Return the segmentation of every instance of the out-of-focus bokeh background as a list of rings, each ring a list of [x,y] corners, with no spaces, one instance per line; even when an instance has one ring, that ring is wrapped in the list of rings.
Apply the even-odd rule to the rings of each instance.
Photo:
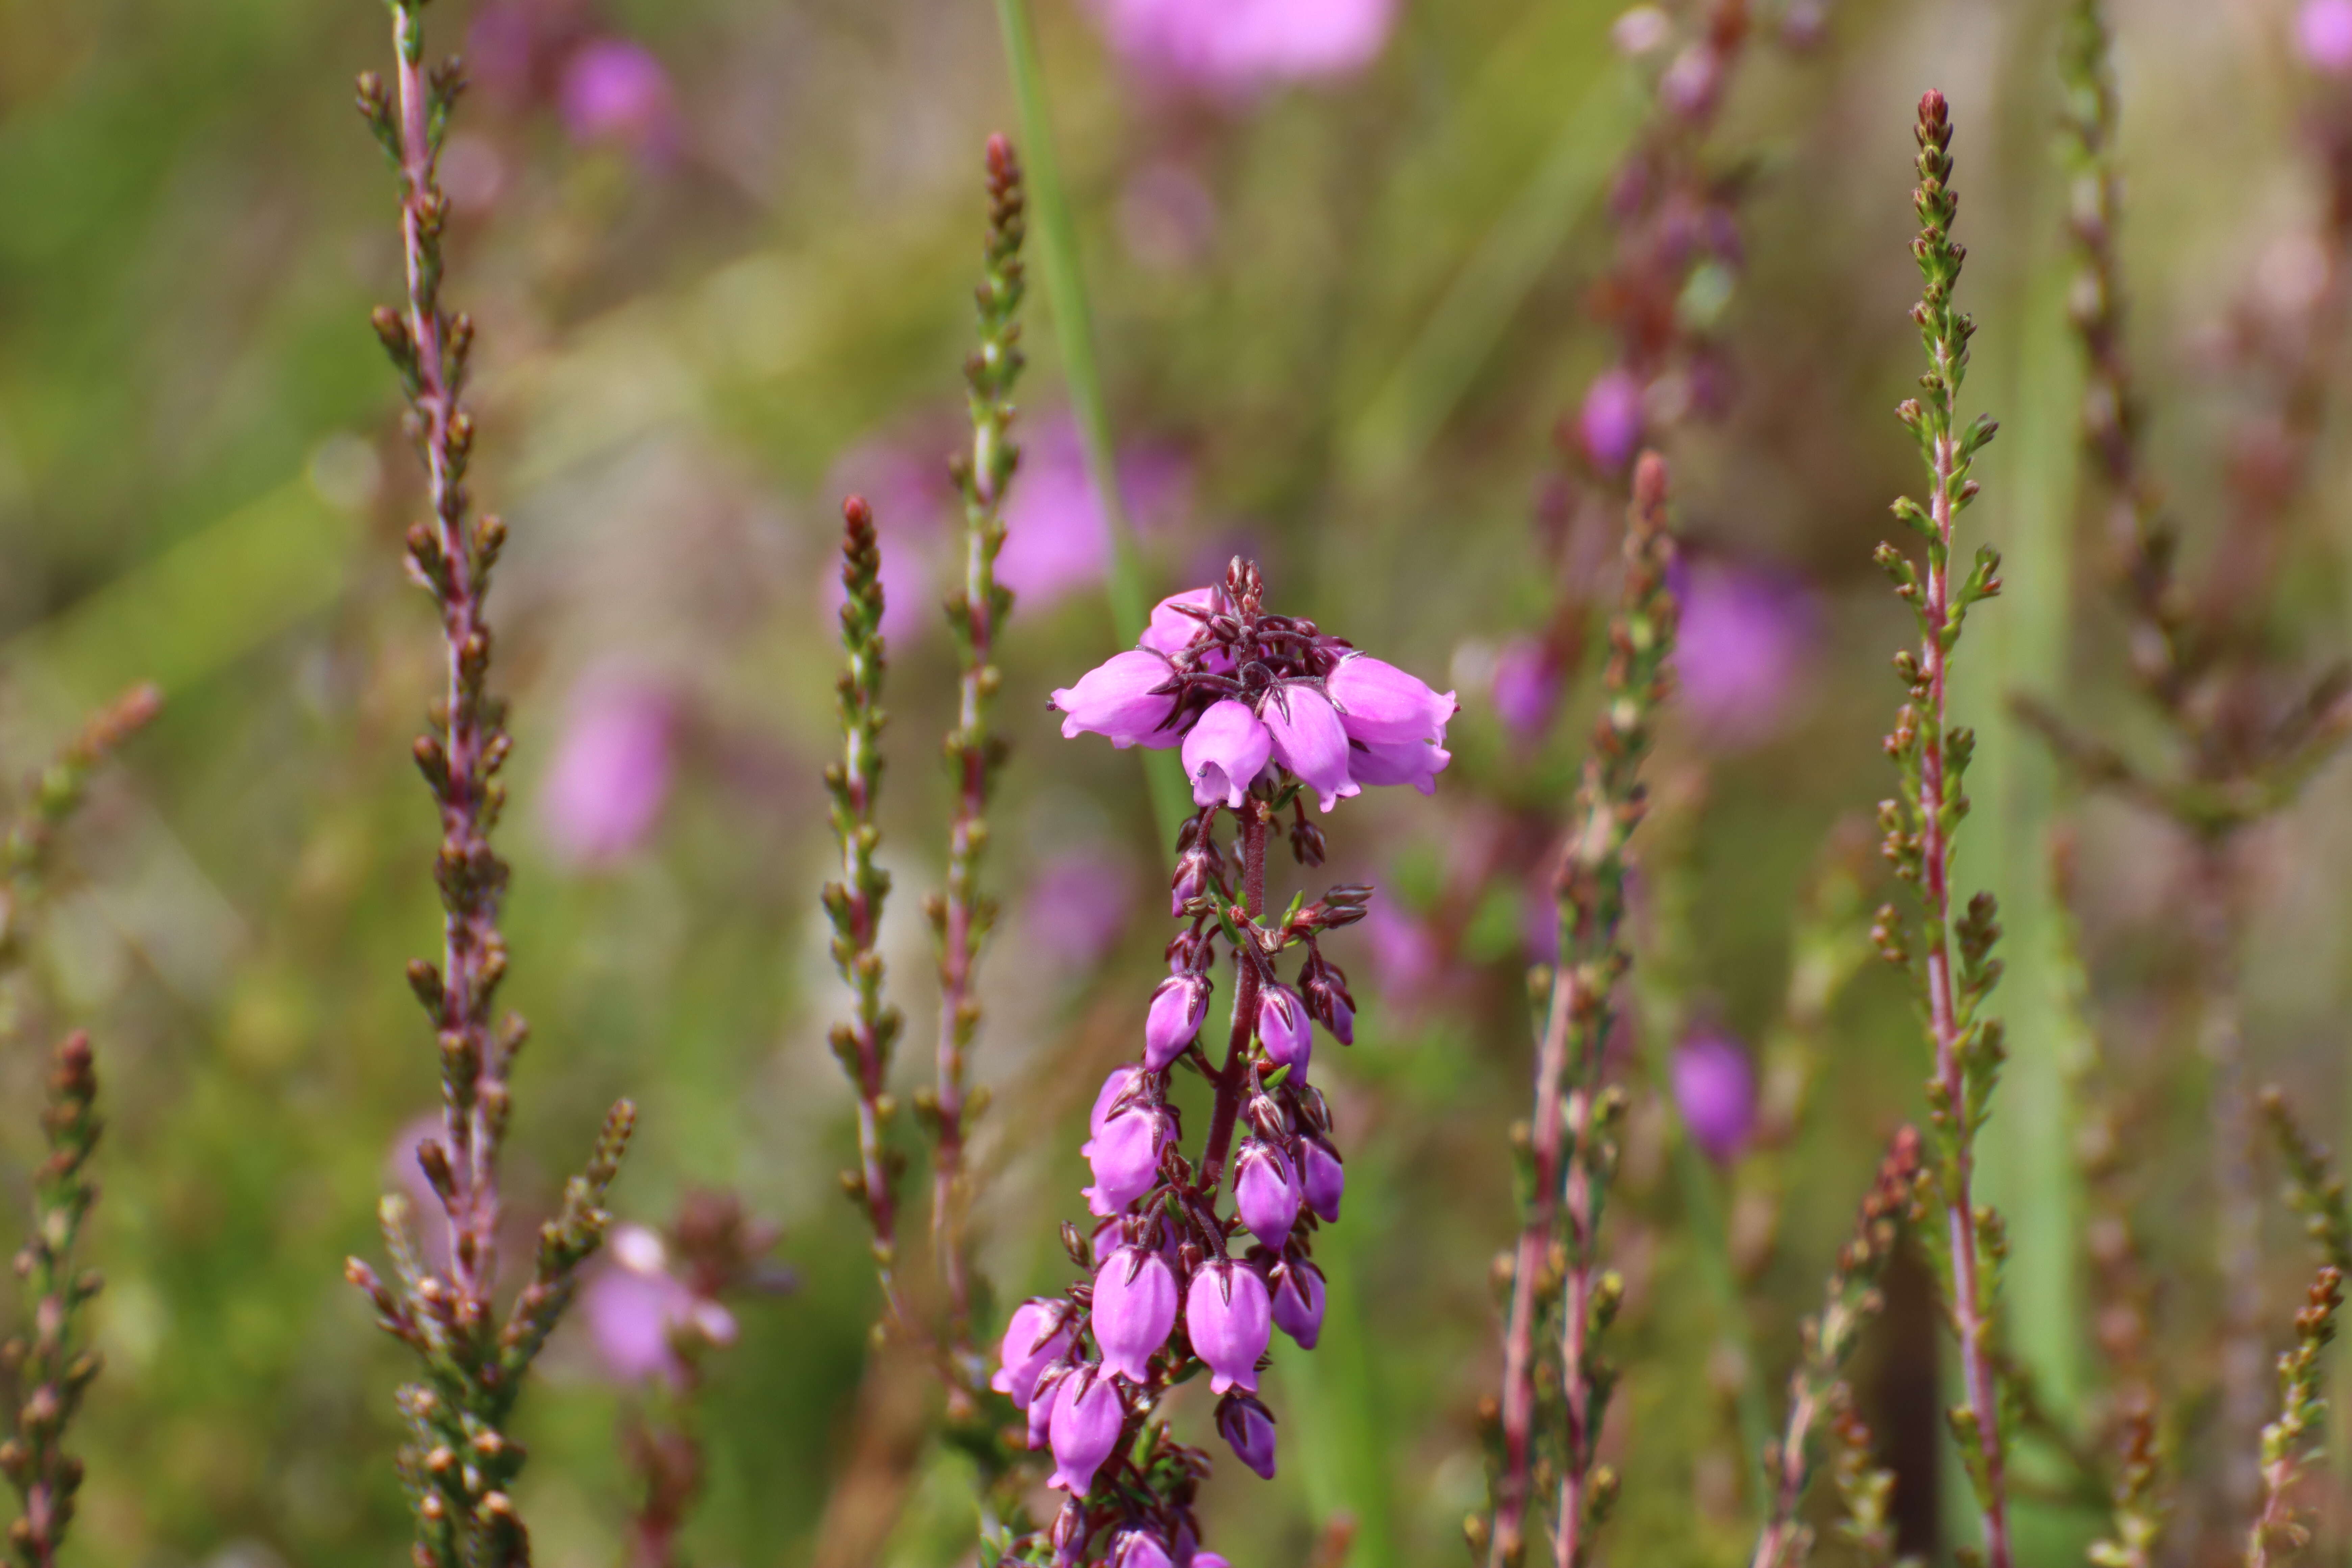
[[[1905,632],[1870,552],[1913,461],[1889,410],[1916,374],[1906,250],[1913,102],[1949,92],[1958,127],[1969,300],[1983,324],[1970,397],[2008,426],[1974,516],[2008,541],[2015,597],[1980,613],[1964,699],[1986,729],[1971,875],[2000,883],[2039,942],[2053,926],[2038,868],[2053,822],[2075,842],[2092,1008],[2135,1091],[2168,1351],[2193,1383],[2213,1293],[2205,1077],[2180,994],[2181,846],[2150,820],[2055,782],[1995,695],[2027,687],[2156,755],[2162,739],[2121,676],[2120,625],[2072,464],[2055,0],[1781,0],[1719,82],[1685,63],[1702,6],[1627,13],[1615,0],[1398,0],[1259,58],[1183,37],[1154,6],[1040,0],[1038,23],[1125,477],[1153,593],[1198,585],[1237,550],[1265,563],[1276,601],[1460,693],[1456,763],[1433,799],[1366,797],[1328,824],[1336,868],[1381,886],[1378,915],[1331,951],[1364,1003],[1361,1038],[1323,1069],[1350,1152],[1329,1329],[1314,1356],[1277,1352],[1283,1468],[1270,1486],[1225,1463],[1208,1492],[1212,1532],[1237,1564],[1300,1561],[1335,1515],[1356,1518],[1359,1565],[1455,1562],[1494,1372],[1487,1261],[1513,1225],[1507,1128],[1525,1113],[1523,973],[1540,952],[1542,848],[1571,788],[1590,704],[1592,625],[1553,616],[1559,586],[1605,593],[1612,493],[1645,431],[1675,458],[1690,545],[1688,702],[1669,721],[1640,940],[1649,945],[1642,1082],[1614,1245],[1633,1288],[1621,1344],[1619,1560],[1744,1561],[1747,1468],[1727,1396],[1744,1379],[1774,1402],[1803,1312],[1885,1133],[1918,1112],[1923,1066],[1901,986],[1874,964],[1791,1059],[1818,1058],[1810,1108],[1787,1146],[1728,1166],[1674,1162],[1671,1058],[1698,1140],[1739,1161],[1741,1074],[1769,1041],[1785,1045],[1792,929],[1837,954],[1836,921],[1798,925],[1791,910],[1824,865],[1883,897],[1867,848]],[[509,1000],[530,1017],[514,1159],[519,1220],[541,1215],[620,1092],[644,1108],[615,1207],[662,1224],[696,1187],[781,1226],[791,1290],[730,1300],[739,1342],[710,1362],[709,1495],[688,1535],[709,1564],[946,1564],[969,1549],[968,1492],[920,1440],[919,1379],[867,1365],[874,1290],[856,1215],[838,1196],[849,1095],[824,1044],[841,1005],[815,893],[832,861],[819,770],[835,747],[829,584],[840,494],[871,496],[881,519],[892,623],[887,859],[899,881],[886,945],[919,1041],[930,1008],[919,900],[942,863],[950,649],[938,610],[987,133],[1013,128],[995,18],[980,0],[441,0],[427,14],[475,81],[445,167],[454,205],[452,300],[479,323],[476,493],[513,526],[494,610],[514,704]],[[419,505],[392,378],[366,322],[395,297],[394,184],[349,106],[389,47],[383,7],[289,0],[0,6],[0,706],[23,774],[74,714],[139,678],[162,684],[167,712],[102,785],[68,843],[17,1005],[26,1027],[0,1061],[0,1188],[10,1213],[34,1161],[41,1037],[87,1021],[107,1089],[96,1317],[109,1368],[79,1428],[89,1478],[76,1560],[106,1565],[388,1563],[404,1551],[392,1394],[403,1352],[374,1331],[342,1267],[435,1100],[435,1061],[403,962],[434,943],[433,823],[408,761],[438,642],[399,535]],[[1166,932],[1160,857],[1134,754],[1061,739],[1043,705],[1114,645],[1100,589],[1107,550],[1065,398],[1054,322],[1038,298],[1006,576],[1022,595],[1003,648],[1012,758],[988,876],[1006,915],[985,961],[980,1220],[1000,1300],[1060,1284],[1091,1087],[1134,1046]],[[2231,421],[2262,413],[2246,334],[2293,319],[2326,279],[2315,120],[2352,89],[2352,18],[2254,1],[2116,5],[2134,352],[2155,395],[2152,451],[2200,561],[2214,547]],[[2248,1037],[2254,1064],[2333,1136],[2345,1094],[2346,772],[2244,844]],[[2011,993],[2020,1059],[1992,1142],[1996,1191],[2018,1205],[2020,1349],[2066,1412],[2096,1382],[2069,1209],[2064,1017],[2036,969]],[[579,1323],[523,1417],[541,1560],[566,1568],[615,1562],[630,1505],[616,1432],[647,1394]],[[1706,134],[1706,200],[1669,215],[1705,232],[1671,304],[1703,351],[1627,380],[1611,273],[1640,177],[1620,173],[1638,129],[1679,104]],[[2282,591],[2263,631],[2284,667],[2341,651],[2352,618],[2351,443],[2330,438],[2287,513]],[[1920,1276],[1901,1275],[1864,1399],[1904,1468],[1906,1531],[1933,1540],[1935,1338]],[[1753,1359],[1734,1352],[1688,1239],[1689,1176],[1733,1206]],[[2038,1505],[2054,1553],[2097,1522],[2080,1506]],[[2279,1331],[2298,1268],[2289,1225],[2273,1236]]]

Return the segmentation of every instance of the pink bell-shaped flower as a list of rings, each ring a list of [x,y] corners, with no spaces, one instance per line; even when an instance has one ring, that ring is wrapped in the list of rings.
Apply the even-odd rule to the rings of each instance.
[[[1351,748],[1349,762],[1350,777],[1359,784],[1371,786],[1409,785],[1423,795],[1434,795],[1434,777],[1451,763],[1450,752],[1432,742],[1415,741],[1396,743],[1360,742]]]
[[[1149,1531],[1130,1530],[1120,1533],[1115,1541],[1110,1560],[1110,1568],[1174,1568],[1173,1559],[1165,1544]]]
[[[1269,1481],[1276,1474],[1276,1435],[1274,1419],[1265,1405],[1253,1395],[1234,1393],[1220,1402],[1216,1411],[1216,1426],[1242,1464]],[[1195,1554],[1195,1568],[1203,1561],[1204,1554]]]
[[[1264,1280],[1252,1267],[1226,1259],[1213,1259],[1194,1272],[1186,1299],[1186,1330],[1195,1353],[1212,1369],[1212,1393],[1223,1394],[1236,1386],[1250,1394],[1256,1391],[1256,1360],[1265,1352],[1271,1337],[1270,1300]]]
[[[1221,802],[1238,810],[1250,786],[1272,755],[1273,742],[1267,728],[1246,703],[1228,699],[1212,705],[1194,723],[1183,741],[1182,758],[1196,805],[1208,805]]]
[[[1126,1095],[1144,1070],[1131,1064],[1124,1064],[1113,1069],[1105,1080],[1091,1111],[1089,1124],[1089,1137],[1099,1136],[1122,1097]]]
[[[1089,1162],[1096,1181],[1086,1192],[1091,1212],[1100,1217],[1121,1212],[1150,1191],[1156,1182],[1160,1157],[1170,1131],[1166,1114],[1153,1107],[1135,1107],[1108,1118],[1101,1132],[1088,1142],[1083,1152]]]
[[[1139,649],[1120,652],[1082,677],[1075,687],[1054,690],[1050,705],[1066,715],[1061,731],[1066,740],[1085,732],[1100,733],[1122,749],[1139,743],[1156,750],[1176,745],[1181,738],[1166,726],[1174,708],[1172,697],[1152,693],[1171,678],[1167,659],[1158,653]]]
[[[1056,1393],[1050,1425],[1050,1440],[1056,1467],[1047,1484],[1082,1499],[1090,1490],[1095,1476],[1118,1444],[1125,1418],[1125,1407],[1109,1378],[1097,1367],[1083,1365],[1064,1377]]]
[[[1103,1352],[1105,1370],[1133,1382],[1141,1382],[1148,1376],[1148,1363],[1171,1333],[1177,1311],[1177,1287],[1171,1271],[1160,1256],[1134,1247],[1122,1247],[1112,1252],[1097,1271],[1090,1323]]]
[[[1454,692],[1439,693],[1424,682],[1385,661],[1359,653],[1347,654],[1326,679],[1326,689],[1349,739],[1368,744],[1441,743],[1457,704]]]
[[[1257,1240],[1271,1249],[1280,1251],[1296,1222],[1302,1197],[1289,1160],[1277,1146],[1251,1138],[1243,1144],[1235,1163],[1235,1208],[1242,1221]]]
[[[1211,984],[1205,975],[1194,973],[1172,976],[1161,982],[1155,993],[1148,1014],[1145,1063],[1149,1070],[1160,1071],[1184,1051],[1200,1031],[1210,998]]]
[[[1273,759],[1284,765],[1317,795],[1320,810],[1330,812],[1338,800],[1361,793],[1349,774],[1350,754],[1347,732],[1329,700],[1308,685],[1293,684],[1276,687],[1262,702],[1258,714],[1270,738]]]
[[[1327,1299],[1326,1282],[1318,1268],[1307,1259],[1294,1257],[1285,1259],[1273,1295],[1271,1313],[1274,1323],[1303,1349],[1312,1350],[1318,1342]]]
[[[1221,590],[1206,587],[1171,595],[1160,602],[1151,612],[1148,627],[1139,640],[1139,647],[1173,658],[1192,641],[1203,623],[1174,606],[1187,605],[1205,609],[1213,608],[1223,600]]]
[[[1311,1030],[1305,1003],[1297,993],[1286,985],[1276,984],[1267,985],[1262,994],[1257,1021],[1259,1037],[1269,1059],[1278,1066],[1291,1067],[1303,1074],[1308,1064],[1312,1047]]]
[[[1337,1223],[1345,1184],[1344,1170],[1337,1152],[1319,1138],[1308,1137],[1299,1140],[1299,1167],[1306,1203],[1327,1223]]]
[[[990,1382],[992,1388],[1010,1396],[1017,1409],[1027,1410],[1042,1373],[1068,1351],[1074,1336],[1065,1302],[1034,1298],[1015,1309],[1007,1326],[1000,1350],[1000,1367]]]

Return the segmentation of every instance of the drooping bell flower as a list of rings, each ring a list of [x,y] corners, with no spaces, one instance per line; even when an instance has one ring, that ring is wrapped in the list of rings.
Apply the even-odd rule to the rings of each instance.
[[[1090,1323],[1103,1352],[1105,1371],[1140,1384],[1148,1375],[1148,1363],[1166,1342],[1173,1327],[1177,1308],[1177,1289],[1173,1274],[1160,1256],[1131,1246],[1114,1250],[1097,1271]]]
[[[1423,795],[1434,795],[1435,776],[1451,763],[1450,752],[1433,742],[1419,741],[1396,743],[1359,743],[1350,748],[1349,774],[1357,784],[1369,786],[1408,785]]]
[[[1279,983],[1266,985],[1261,995],[1257,1023],[1259,1037],[1270,1060],[1278,1066],[1292,1067],[1302,1073],[1307,1068],[1312,1047],[1311,1030],[1305,1004],[1296,992]]]
[[[1350,754],[1347,732],[1329,700],[1308,685],[1290,684],[1275,687],[1263,700],[1257,713],[1270,739],[1272,755],[1317,795],[1319,808],[1328,814],[1339,800],[1361,793],[1349,773]]]
[[[1222,592],[1215,588],[1201,588],[1171,595],[1160,601],[1151,612],[1148,627],[1139,640],[1139,647],[1173,658],[1187,647],[1202,628],[1202,621],[1174,606],[1191,605],[1212,610],[1223,603]]]
[[[1440,693],[1415,677],[1376,658],[1352,652],[1344,656],[1328,677],[1324,686],[1349,739],[1369,744],[1441,743],[1457,704],[1454,692]]]
[[[1537,739],[1548,729],[1559,710],[1562,684],[1556,657],[1539,637],[1518,637],[1506,644],[1496,654],[1491,682],[1491,699],[1505,725],[1523,741]]]
[[[1344,1170],[1337,1152],[1323,1140],[1311,1136],[1299,1140],[1299,1166],[1302,1188],[1307,1205],[1327,1223],[1337,1223],[1345,1184]]]
[[[1091,1111],[1089,1124],[1089,1137],[1099,1136],[1118,1103],[1132,1086],[1143,1070],[1131,1064],[1124,1064],[1113,1069],[1105,1080]]]
[[[1184,1051],[1200,1032],[1210,997],[1211,983],[1206,975],[1196,973],[1172,976],[1161,982],[1155,993],[1147,1016],[1146,1067],[1151,1071],[1160,1071]]]
[[[1246,703],[1228,699],[1212,705],[1196,721],[1183,742],[1182,758],[1196,805],[1208,805],[1221,802],[1238,810],[1251,785],[1272,756],[1273,743],[1268,729]]]
[[[991,1387],[1010,1396],[1017,1409],[1027,1411],[1044,1370],[1066,1353],[1074,1339],[1065,1302],[1034,1298],[1015,1308],[1004,1332],[1000,1352],[1000,1368],[991,1379]]]
[[[1155,1536],[1141,1530],[1129,1530],[1120,1533],[1114,1542],[1109,1568],[1174,1568],[1173,1560],[1166,1546]]]
[[[1045,1369],[1033,1390],[1027,1411],[1025,1447],[1034,1452],[1048,1447],[1050,1440],[1050,1426],[1061,1385],[1075,1370],[1067,1361],[1056,1361]]]
[[[1097,1471],[1118,1445],[1125,1416],[1125,1408],[1111,1380],[1097,1366],[1079,1366],[1064,1378],[1056,1393],[1050,1423],[1050,1440],[1056,1467],[1047,1484],[1080,1499],[1088,1494]]]
[[[1171,1131],[1165,1113],[1150,1107],[1135,1107],[1107,1119],[1102,1132],[1088,1142],[1084,1151],[1095,1175],[1094,1184],[1085,1191],[1091,1211],[1100,1218],[1123,1211],[1150,1190],[1157,1178],[1161,1153]]]
[[[1312,1350],[1318,1342],[1327,1300],[1326,1282],[1318,1268],[1312,1262],[1296,1257],[1286,1258],[1273,1294],[1271,1313],[1274,1323],[1303,1349]]]
[[[1212,1393],[1223,1394],[1236,1386],[1250,1394],[1257,1391],[1256,1362],[1266,1351],[1271,1336],[1270,1300],[1264,1280],[1252,1267],[1227,1259],[1212,1259],[1194,1272],[1186,1300],[1187,1331],[1194,1352],[1212,1369]]]
[[[1295,1226],[1301,1200],[1297,1178],[1288,1159],[1276,1145],[1254,1139],[1244,1142],[1235,1163],[1235,1205],[1242,1221],[1257,1240],[1272,1250],[1279,1251]]]
[[[1135,649],[1121,652],[1083,675],[1074,687],[1054,690],[1050,706],[1065,715],[1062,732],[1066,740],[1087,732],[1102,734],[1120,749],[1138,744],[1160,750],[1178,744],[1181,736],[1165,727],[1173,713],[1173,698],[1152,693],[1171,678],[1167,658],[1153,651]]]
[[[1631,460],[1643,437],[1645,421],[1643,389],[1638,378],[1622,367],[1611,367],[1591,384],[1579,413],[1578,429],[1587,455],[1596,467],[1612,473],[1622,469]]]
[[[1242,1464],[1269,1481],[1275,1477],[1276,1440],[1274,1419],[1266,1406],[1248,1394],[1233,1394],[1219,1403],[1216,1414],[1217,1428]],[[1203,1554],[1195,1554],[1195,1568],[1203,1561]]]

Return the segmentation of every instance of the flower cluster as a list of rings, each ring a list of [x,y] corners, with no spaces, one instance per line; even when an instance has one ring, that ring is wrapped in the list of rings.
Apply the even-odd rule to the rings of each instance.
[[[1327,809],[1363,784],[1429,783],[1448,760],[1442,745],[1454,699],[1295,618],[1264,614],[1257,568],[1236,559],[1223,585],[1163,600],[1139,649],[1120,654],[1054,698],[1068,736],[1092,731],[1122,745],[1181,746],[1199,809],[1179,836],[1171,913],[1187,923],[1167,948],[1170,971],[1148,1006],[1141,1061],[1119,1066],[1101,1087],[1089,1123],[1091,1238],[1066,1226],[1064,1243],[1088,1279],[1017,1308],[1005,1331],[994,1384],[1026,1415],[1030,1447],[1052,1449],[1052,1485],[1069,1496],[1056,1521],[1013,1560],[1076,1564],[1102,1539],[1115,1568],[1223,1568],[1223,1558],[1200,1549],[1191,1502],[1209,1461],[1152,1420],[1159,1400],[1177,1384],[1207,1373],[1220,1435],[1244,1466],[1270,1479],[1276,1468],[1275,1417],[1258,1397],[1258,1375],[1277,1329],[1307,1350],[1319,1338],[1327,1283],[1311,1258],[1316,1229],[1338,1219],[1346,1180],[1327,1104],[1307,1080],[1316,1025],[1344,1045],[1352,1042],[1355,1004],[1343,973],[1319,952],[1318,936],[1363,919],[1371,889],[1345,885],[1265,919],[1265,857],[1274,826],[1287,809],[1291,847],[1302,866],[1320,865],[1325,845],[1301,798],[1311,792]],[[1187,1159],[1169,1075],[1181,1063],[1215,1084],[1214,1108],[1197,1163]],[[1220,936],[1234,954],[1234,1026],[1222,1067],[1200,1045]],[[1284,980],[1276,961],[1294,946],[1306,950],[1294,981]],[[1215,836],[1221,812],[1235,819],[1230,850]]]

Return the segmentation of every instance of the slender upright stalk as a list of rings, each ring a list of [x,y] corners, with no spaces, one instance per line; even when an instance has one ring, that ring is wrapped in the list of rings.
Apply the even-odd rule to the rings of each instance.
[[[451,206],[436,184],[437,157],[464,77],[455,61],[428,70],[424,62],[423,0],[392,0],[396,90],[371,71],[358,80],[358,106],[399,172],[406,297],[404,310],[378,309],[373,321],[402,378],[432,517],[407,531],[407,569],[437,604],[445,645],[446,687],[414,756],[436,798],[443,837],[434,869],[444,906],[442,962],[411,963],[408,979],[434,1024],[441,1066],[444,1132],[419,1144],[417,1160],[442,1208],[449,1237],[447,1271],[425,1267],[409,1236],[405,1203],[387,1197],[381,1213],[401,1288],[395,1292],[362,1260],[350,1259],[346,1275],[372,1299],[383,1326],[418,1352],[425,1376],[400,1394],[414,1436],[399,1460],[415,1516],[418,1568],[510,1568],[529,1562],[529,1538],[510,1490],[525,1455],[505,1430],[528,1371],[577,1289],[580,1269],[600,1245],[609,1219],[601,1205],[635,1120],[625,1100],[611,1111],[584,1173],[569,1183],[561,1214],[542,1227],[531,1276],[502,1325],[493,1295],[501,1212],[498,1162],[511,1110],[509,1074],[527,1030],[512,1015],[493,1024],[492,1006],[508,959],[497,919],[509,872],[488,840],[506,797],[498,775],[509,752],[502,701],[487,689],[492,642],[484,603],[506,529],[493,516],[473,521],[465,479],[476,427],[460,403],[473,330],[469,320],[442,308],[443,238]]]
[[[1916,208],[1923,226],[1914,248],[1925,286],[1914,313],[1928,362],[1920,399],[1905,401],[1897,413],[1917,437],[1930,483],[1927,506],[1901,499],[1894,510],[1926,542],[1926,574],[1891,544],[1881,544],[1876,557],[1918,620],[1920,648],[1897,654],[1896,667],[1910,696],[1885,745],[1903,775],[1905,795],[1880,806],[1885,854],[1900,877],[1914,885],[1921,907],[1916,969],[1904,923],[1891,906],[1882,911],[1875,934],[1886,957],[1916,973],[1935,1056],[1927,1099],[1939,1141],[1934,1185],[1946,1214],[1943,1266],[1966,1400],[1950,1419],[1980,1508],[1987,1568],[2011,1568],[2005,1452],[1995,1361],[1994,1306],[1985,1256],[1999,1247],[1998,1219],[1975,1201],[1975,1146],[2001,1058],[2000,1025],[1978,1011],[2000,973],[1990,955],[1999,934],[1991,896],[1980,893],[1956,917],[1951,882],[1955,831],[1969,809],[1962,781],[1975,742],[1972,731],[1948,723],[1950,663],[1969,606],[1998,593],[1998,554],[1980,547],[1970,574],[1956,584],[1950,574],[1958,516],[1978,493],[1968,468],[1996,427],[1987,416],[1961,428],[1957,409],[1974,323],[1950,303],[1966,253],[1949,236],[1958,202],[1949,187],[1951,131],[1944,96],[1930,90],[1919,103]]]
[[[21,1500],[22,1513],[7,1529],[8,1549],[21,1568],[52,1568],[75,1513],[75,1497],[84,1474],[81,1461],[63,1451],[63,1435],[100,1365],[100,1356],[78,1343],[77,1314],[101,1288],[97,1273],[75,1273],[74,1249],[99,1191],[84,1170],[102,1130],[94,1110],[98,1084],[87,1034],[77,1030],[58,1047],[48,1081],[43,1126],[50,1153],[36,1176],[36,1223],[16,1263],[32,1309],[30,1334],[0,1345],[0,1362],[25,1397],[0,1448],[0,1468]]]
[[[844,506],[842,637],[846,667],[836,687],[845,754],[825,774],[833,801],[832,822],[842,857],[842,880],[826,886],[822,896],[834,929],[831,955],[854,994],[853,1019],[833,1028],[831,1046],[855,1086],[858,1101],[858,1169],[843,1173],[844,1189],[866,1216],[883,1294],[885,1325],[904,1326],[896,1279],[898,1185],[905,1158],[885,1142],[895,1107],[887,1089],[892,1051],[904,1020],[884,999],[885,965],[877,942],[891,878],[875,859],[881,841],[875,811],[884,763],[879,743],[886,719],[879,707],[887,650],[879,627],[885,609],[878,541],[869,504],[854,495]]]
[[[1029,167],[1029,185],[1037,217],[1045,286],[1073,413],[1081,437],[1088,472],[1112,546],[1106,579],[1107,602],[1114,632],[1121,645],[1133,645],[1147,627],[1150,603],[1119,483],[1108,405],[1094,347],[1094,331],[1074,215],[1061,172],[1028,0],[997,0],[996,9]],[[1161,843],[1172,843],[1189,812],[1181,763],[1172,753],[1158,749],[1140,752]]]
[[[1200,1189],[1213,1205],[1219,1192],[1234,1131],[1249,1082],[1249,1049],[1257,1028],[1262,984],[1260,966],[1235,954],[1235,997],[1226,1059],[1217,1073],[1211,1122],[1202,1152],[1199,1179]],[[1271,817],[1266,803],[1252,797],[1238,810],[1243,912],[1253,921],[1264,913],[1266,860]]]
[[[1504,1334],[1506,1378],[1498,1403],[1500,1449],[1487,1514],[1469,1521],[1471,1542],[1495,1568],[1523,1562],[1534,1486],[1536,1452],[1547,1415],[1538,1373],[1541,1327],[1557,1295],[1561,1461],[1551,1546],[1559,1568],[1581,1568],[1615,1492],[1615,1477],[1595,1458],[1614,1373],[1599,1357],[1597,1339],[1616,1310],[1622,1281],[1601,1264],[1599,1232],[1616,1156],[1614,1129],[1625,1104],[1622,1089],[1604,1082],[1603,1047],[1613,1019],[1613,993],[1631,963],[1622,938],[1628,843],[1647,805],[1639,767],[1650,745],[1652,715],[1666,693],[1676,609],[1665,578],[1675,552],[1665,509],[1667,469],[1651,452],[1637,464],[1624,552],[1625,577],[1604,682],[1604,699],[1555,884],[1560,908],[1562,960],[1551,981],[1535,1069],[1535,1118],[1527,1138],[1530,1186],[1512,1267]],[[1555,1247],[1565,1259],[1559,1279],[1550,1279]]]
[[[981,1016],[973,983],[978,952],[992,911],[979,891],[979,870],[988,835],[986,815],[992,776],[1004,760],[1005,744],[991,729],[993,700],[1002,678],[992,660],[997,635],[1013,597],[995,578],[994,564],[1004,538],[1003,502],[1021,455],[1012,437],[1012,392],[1024,366],[1018,315],[1026,287],[1021,252],[1027,227],[1022,170],[1008,141],[996,135],[987,145],[990,216],[982,281],[977,292],[980,345],[966,365],[973,443],[954,469],[963,500],[962,582],[947,605],[960,650],[957,722],[944,744],[956,785],[944,894],[929,909],[940,943],[940,1010],[933,1099],[923,1109],[934,1137],[933,1236],[946,1300],[944,1350],[960,1363],[971,1361],[971,1285],[963,1227],[968,1197],[964,1155],[971,1106],[966,1085],[966,1055]]]

